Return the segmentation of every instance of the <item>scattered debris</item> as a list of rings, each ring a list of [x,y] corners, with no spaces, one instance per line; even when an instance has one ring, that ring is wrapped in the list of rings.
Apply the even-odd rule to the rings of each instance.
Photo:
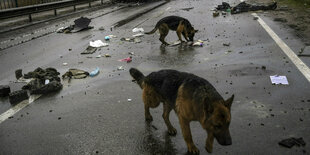
[[[111,55],[109,54],[105,54],[104,57],[111,57]]]
[[[58,91],[62,89],[62,84],[59,82],[61,81],[59,77],[58,77],[60,74],[56,69],[52,68],[46,68],[45,70],[41,68],[37,68],[32,72],[30,72],[24,75],[24,78],[28,79],[33,78],[28,84],[22,87],[23,90],[29,90],[30,92],[30,94],[45,94]],[[48,84],[45,84],[46,79],[47,80],[49,80]]]
[[[17,80],[23,76],[22,73],[22,69],[18,69],[15,71],[15,75]]]
[[[145,35],[141,33],[140,33],[133,35],[133,37],[141,37]]]
[[[230,43],[223,43],[223,46],[230,46]]]
[[[135,28],[131,31],[135,33],[141,32],[144,32],[144,29],[142,28]]]
[[[264,66],[260,67],[264,70],[266,70],[266,66]]]
[[[84,30],[94,28],[89,26],[89,25],[91,21],[91,19],[85,17],[81,17],[77,19],[73,22],[75,23],[74,28],[71,32],[78,32]]]
[[[69,69],[69,71],[68,71],[64,74],[62,76],[63,80],[64,79],[68,77],[69,79],[73,78],[76,79],[80,79],[85,78],[90,75],[89,74],[87,71],[86,71],[78,69]]]
[[[92,54],[98,49],[96,47],[89,46],[80,54]]]
[[[128,102],[131,102],[133,100],[131,99],[127,99]]]
[[[98,30],[103,31],[106,29],[102,26],[98,28]]]
[[[278,144],[285,147],[290,148],[294,146],[294,145],[301,146],[305,146],[306,144],[302,137],[298,138],[296,138],[292,137],[292,138],[285,139],[280,141]]]
[[[0,97],[4,97],[9,96],[9,94],[11,91],[9,86],[7,85],[0,85]]]
[[[89,76],[92,77],[93,77],[99,74],[99,67],[96,68],[96,69],[91,72],[90,72]]]
[[[105,40],[108,41],[112,38],[109,36],[105,36]]]
[[[229,8],[231,12],[231,14],[235,14],[245,12],[251,11],[266,10],[275,10],[277,7],[277,2],[273,2],[272,4],[268,5],[264,5],[250,4],[243,1],[237,5],[233,7],[231,7],[228,3],[224,2],[222,2],[222,5],[218,5],[216,8],[216,10],[223,11],[227,11]]]
[[[119,70],[124,70],[124,67],[123,66],[119,66],[118,65],[117,70],[121,71]]]
[[[198,40],[198,41],[192,44],[192,46],[201,46],[202,48],[203,44],[203,41],[202,40]]]
[[[101,58],[103,56],[99,55],[97,56],[95,57],[97,58]]]
[[[178,40],[169,45],[171,46],[175,46],[181,44],[181,42],[182,41]]]
[[[105,43],[100,40],[95,40],[97,41],[90,41],[90,42],[89,46],[97,48],[102,47],[108,46],[110,44],[106,43]]]
[[[274,75],[275,76],[270,76],[270,77],[272,84],[279,84],[288,85],[289,84],[287,79],[286,76],[282,76]]]
[[[256,17],[253,17],[253,20],[258,20],[260,18]]]
[[[188,11],[192,9],[194,9],[194,7],[189,7],[191,8],[181,8],[180,10]]]
[[[29,98],[28,94],[26,90],[19,90],[17,91],[16,91],[9,93],[9,100],[12,105],[13,103],[13,105],[18,103]]]
[[[130,55],[130,57],[122,59],[121,59],[118,61],[127,62],[128,63],[132,61],[132,57]]]
[[[61,27],[56,30],[57,33],[69,33],[74,29],[74,25],[69,25],[71,26]]]
[[[134,55],[134,52],[128,52],[129,55]]]
[[[138,38],[134,38],[134,43],[138,43],[142,42],[142,40]]]
[[[218,11],[214,11],[216,12],[213,12],[213,17],[215,17],[219,16],[219,12]]]
[[[69,64],[67,63],[63,63],[63,66],[67,66]]]

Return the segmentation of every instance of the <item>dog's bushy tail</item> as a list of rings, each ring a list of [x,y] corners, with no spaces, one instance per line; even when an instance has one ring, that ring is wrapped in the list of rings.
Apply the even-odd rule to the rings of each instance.
[[[158,28],[156,26],[154,29],[149,32],[145,32],[145,34],[149,34],[147,35],[152,34],[156,32]]]
[[[138,69],[134,68],[130,68],[129,73],[130,71],[130,75],[135,79],[133,80],[136,80],[138,84],[141,88],[143,88],[142,85],[143,81],[145,77],[142,72],[141,73]]]

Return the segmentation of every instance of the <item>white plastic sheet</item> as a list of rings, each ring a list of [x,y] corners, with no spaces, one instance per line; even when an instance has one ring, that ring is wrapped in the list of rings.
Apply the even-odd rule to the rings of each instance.
[[[107,43],[105,43],[100,40],[95,40],[97,41],[90,41],[90,46],[93,47],[99,48],[100,47],[104,47],[110,45]]]

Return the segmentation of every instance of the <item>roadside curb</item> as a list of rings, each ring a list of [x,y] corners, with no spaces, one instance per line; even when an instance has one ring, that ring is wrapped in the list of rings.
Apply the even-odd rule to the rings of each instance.
[[[163,1],[163,2],[153,7],[149,8],[146,9],[142,11],[128,17],[115,23],[116,24],[112,24],[112,28],[115,27],[120,27],[137,18],[159,7],[168,3],[170,1]]]

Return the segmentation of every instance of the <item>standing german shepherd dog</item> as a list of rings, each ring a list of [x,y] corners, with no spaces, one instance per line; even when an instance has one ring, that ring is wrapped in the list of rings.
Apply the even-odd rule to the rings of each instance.
[[[167,16],[158,21],[155,27],[152,31],[144,33],[147,34],[151,34],[155,33],[159,28],[160,38],[159,40],[163,43],[161,44],[170,45],[165,41],[165,37],[168,35],[169,29],[175,31],[176,31],[177,34],[180,41],[183,42],[181,35],[182,34],[186,41],[193,41],[193,40],[195,33],[199,30],[195,30],[191,24],[187,19],[181,17],[175,16]]]
[[[175,135],[177,131],[171,124],[169,118],[169,114],[172,109],[174,109],[178,117],[182,131],[183,136],[188,148],[188,152],[196,154],[200,152],[193,143],[190,127],[190,121],[199,121],[202,126],[207,132],[208,136],[206,140],[205,148],[210,154],[212,151],[214,138],[222,145],[231,145],[232,143],[229,128],[231,117],[230,109],[234,98],[233,94],[229,99],[225,101],[212,85],[206,80],[193,74],[171,70],[161,70],[157,72],[153,72],[147,76],[145,76],[138,70],[132,67],[129,71],[132,76],[143,90],[142,96],[145,110],[145,118],[148,122],[153,120],[149,108],[156,108],[163,101],[163,118],[168,129],[168,133],[171,135]]]

